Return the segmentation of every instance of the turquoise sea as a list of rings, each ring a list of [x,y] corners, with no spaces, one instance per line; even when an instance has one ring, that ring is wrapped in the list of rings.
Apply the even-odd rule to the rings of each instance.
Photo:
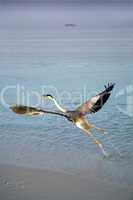
[[[132,7],[124,6],[119,7],[99,6],[47,6],[40,7],[4,6],[0,7],[0,110],[0,163],[6,163],[33,167],[76,172],[89,169],[101,179],[112,181],[125,185],[133,185],[133,175],[132,171],[133,161],[133,16]],[[58,102],[63,106],[69,109],[74,109],[92,96],[104,89],[104,85],[113,81],[116,85],[108,102],[97,114],[88,116],[89,120],[101,127],[106,128],[112,137],[110,142],[107,137],[94,131],[95,136],[103,142],[105,148],[111,157],[105,160],[102,155],[90,138],[86,136],[83,132],[64,119],[56,116],[36,116],[32,117],[24,116],[18,116],[10,111],[9,106],[17,102],[52,110],[56,109],[52,102],[42,100],[38,94],[50,93],[57,98]],[[71,23],[76,26],[64,26]],[[112,144],[116,147],[114,151]]]

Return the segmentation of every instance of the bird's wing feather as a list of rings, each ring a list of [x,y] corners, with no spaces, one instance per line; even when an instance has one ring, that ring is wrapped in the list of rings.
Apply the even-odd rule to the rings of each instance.
[[[105,86],[105,90],[97,95],[93,97],[89,100],[87,101],[82,105],[75,110],[79,111],[79,112],[84,115],[88,113],[94,113],[100,110],[104,104],[105,104],[109,97],[111,93],[112,89],[113,89],[115,84],[108,84],[108,86]]]
[[[65,114],[57,112],[52,111],[48,111],[33,107],[21,105],[14,105],[10,107],[11,110],[17,114],[26,115],[31,115],[29,116],[36,115],[49,114],[53,114],[65,117],[67,117]]]
[[[11,110],[17,114],[26,115],[31,115],[29,116],[34,115],[38,115],[45,114],[45,112],[44,111],[37,108],[28,106],[20,105],[14,105],[10,107]]]

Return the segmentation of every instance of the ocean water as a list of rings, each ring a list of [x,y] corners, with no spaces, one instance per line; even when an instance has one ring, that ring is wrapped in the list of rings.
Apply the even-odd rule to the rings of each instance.
[[[133,176],[132,172],[133,160],[133,57],[133,16],[132,7],[86,6],[47,6],[38,7],[7,7],[0,7],[0,111],[0,163],[5,163],[35,167],[74,172],[85,170],[90,170],[100,178],[129,185],[133,185]],[[36,116],[32,117],[24,116],[18,116],[10,111],[9,106],[17,102],[51,110],[56,109],[52,102],[42,100],[39,94],[50,93],[55,96],[60,104],[69,109],[74,109],[90,97],[104,89],[104,85],[109,82],[115,82],[116,85],[108,102],[97,114],[88,116],[89,120],[101,127],[106,128],[111,135],[111,142],[107,137],[100,133],[94,132],[95,136],[102,141],[107,152],[111,155],[108,159],[104,159],[101,153],[90,138],[86,136],[83,132],[61,117],[51,116]],[[66,27],[65,24],[72,24],[76,25],[73,27]]]

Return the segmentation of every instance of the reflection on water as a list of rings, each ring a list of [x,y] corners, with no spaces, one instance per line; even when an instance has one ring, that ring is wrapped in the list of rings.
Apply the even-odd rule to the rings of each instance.
[[[133,26],[132,22],[133,18],[132,8],[99,8],[77,8],[74,10],[67,8],[33,8],[35,9],[10,8],[6,7],[0,11],[0,85],[1,91],[6,86],[19,84],[25,88],[21,90],[21,94],[27,91],[36,91],[42,93],[42,87],[44,92],[54,94],[58,99],[62,96],[62,104],[68,108],[72,109],[79,105],[84,98],[79,98],[79,96],[87,98],[103,89],[104,84],[110,82],[115,82],[116,86],[110,99],[103,109],[95,115],[89,116],[90,120],[98,125],[97,126],[106,128],[112,136],[111,142],[120,152],[122,156],[121,159],[117,151],[113,150],[109,140],[101,134],[95,132],[95,135],[104,142],[105,148],[113,156],[105,161],[96,147],[90,139],[70,123],[63,119],[52,116],[38,117],[26,117],[18,116],[11,112],[1,104],[1,109],[0,116],[1,120],[0,127],[0,158],[1,162],[5,162],[36,166],[43,168],[52,168],[61,170],[90,169],[102,178],[107,178],[111,180],[123,181],[127,184],[133,183],[133,176],[131,176],[131,167],[133,163],[133,136],[132,132],[133,126],[133,122],[132,117],[125,114],[118,109],[118,104],[125,104],[125,110],[127,103],[125,95],[117,97],[117,93],[122,89],[133,84],[132,79],[133,70],[132,66],[133,60],[132,56],[133,46]],[[16,102],[16,92],[14,88],[6,92],[4,97],[7,103],[11,104]],[[53,109],[55,107],[46,101],[43,106]],[[64,24],[73,23],[78,26],[66,28]],[[34,96],[29,100],[32,105],[36,103],[36,97]]]

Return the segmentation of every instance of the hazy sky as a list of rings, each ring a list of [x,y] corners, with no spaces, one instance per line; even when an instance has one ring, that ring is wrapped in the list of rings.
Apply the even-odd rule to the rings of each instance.
[[[0,0],[0,3],[6,4],[7,3],[47,3],[45,2],[50,3],[61,3],[59,4],[64,3],[81,3],[79,4],[88,3],[98,3],[96,4],[103,3],[111,3],[115,4],[116,3],[120,3],[118,4],[124,3],[128,4],[133,3],[133,0]]]

